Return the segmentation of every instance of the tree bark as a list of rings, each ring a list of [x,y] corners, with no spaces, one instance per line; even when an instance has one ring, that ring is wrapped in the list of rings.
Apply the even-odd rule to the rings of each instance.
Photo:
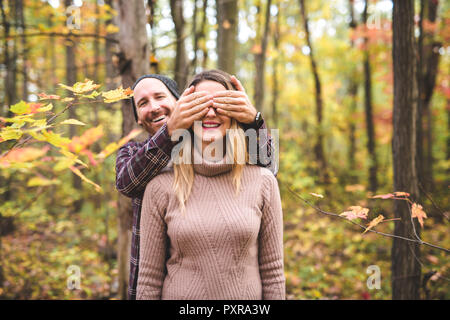
[[[148,72],[149,68],[149,56],[147,42],[145,8],[142,0],[116,0],[116,9],[119,13],[118,18],[118,23],[120,30],[118,35],[120,48],[119,59],[119,70],[124,88],[131,87],[138,77]],[[118,212],[118,221],[119,225],[118,236],[118,254],[119,276],[119,299],[126,299],[129,275],[129,261],[130,257],[132,212],[130,199],[120,194],[119,193]],[[133,116],[132,107],[130,100],[124,100],[122,103],[122,115],[123,119],[122,128],[122,136],[127,135],[132,129],[137,127]]]
[[[75,59],[75,51],[76,45],[71,36],[70,38],[70,31],[68,36],[65,41],[66,43],[65,47],[66,61],[66,85],[71,86],[77,82],[77,69]],[[72,185],[74,189],[80,192],[82,188],[82,183],[81,178],[76,175],[72,175]],[[82,205],[82,199],[74,200],[73,207],[73,212],[80,212]],[[72,138],[77,135],[77,126],[69,126],[69,137]],[[68,113],[68,117],[72,119],[76,119],[77,117],[75,108],[69,108]],[[65,0],[65,7],[66,9],[72,5],[72,0]]]
[[[202,60],[202,68],[205,69],[207,68],[208,56],[208,50],[206,44],[206,36],[207,20],[207,16],[208,0],[203,0],[203,10],[202,8],[203,13],[201,27],[199,39],[199,41],[203,41],[201,46],[203,55]]]
[[[419,96],[418,103],[417,134],[417,167],[419,184],[426,190],[430,192],[434,191],[433,167],[432,138],[432,116],[430,104],[435,86],[438,71],[439,55],[438,51],[441,44],[434,39],[435,34],[435,30],[424,27],[424,21],[428,22],[430,25],[436,22],[437,14],[438,1],[428,1],[420,0],[420,12],[419,29],[420,31],[418,43],[418,65],[417,76]]]
[[[184,33],[185,21],[183,15],[183,0],[170,0],[170,4],[173,21],[175,25],[176,39],[177,37],[176,46],[175,69],[175,80],[177,83],[179,88],[184,88],[186,84],[189,73],[189,65],[187,59],[185,44],[185,37]]]
[[[24,35],[26,32],[26,28],[24,10],[24,0],[17,0],[16,5],[21,31],[21,35],[22,59],[23,63],[22,68],[22,98],[24,101],[28,101],[28,83],[27,79],[28,75],[27,60],[28,54],[27,41]]]
[[[218,27],[217,42],[218,68],[232,75],[235,73],[235,66],[237,43],[237,33],[238,27],[237,23],[238,15],[238,7],[237,0],[216,0],[217,14],[217,19]]]
[[[263,111],[264,101],[264,82],[265,68],[267,45],[268,41],[270,18],[270,12],[271,0],[268,0],[267,2],[264,26],[264,30],[261,39],[261,50],[255,53],[254,57],[255,61],[255,85],[254,98],[255,106],[257,110]]]
[[[322,125],[323,109],[323,101],[322,96],[321,83],[315,59],[309,30],[307,13],[304,0],[299,0],[302,18],[305,31],[306,35],[307,44],[310,50],[309,54],[312,73],[313,73],[315,89],[316,118],[317,123],[316,126],[317,130],[316,135],[316,140],[314,148],[314,152],[316,160],[318,164],[319,171],[318,174],[321,183],[327,184],[330,182],[329,177],[326,159],[324,154],[323,143],[323,129]]]
[[[349,121],[349,141],[348,160],[349,168],[352,173],[351,178],[351,183],[355,183],[356,179],[354,178],[353,173],[356,168],[355,164],[356,144],[356,140],[355,136],[356,130],[356,125],[355,121],[354,116],[356,112],[357,105],[357,101],[358,83],[356,80],[357,67],[355,65],[352,69],[349,81],[348,91],[350,99],[350,117],[348,117]],[[354,0],[349,0],[350,20],[349,26],[351,30],[355,30],[357,26],[357,22],[355,18],[354,9]],[[355,46],[353,39],[350,39],[350,46],[353,51]]]
[[[394,1],[393,14],[393,51],[394,87],[393,136],[392,146],[394,177],[394,190],[408,192],[414,201],[419,195],[415,162],[416,144],[415,128],[417,112],[417,105],[415,97],[416,89],[414,25],[414,0],[405,0],[403,1]],[[420,299],[420,291],[421,266],[418,260],[420,255],[419,245],[414,243],[394,238],[391,255],[392,263],[392,299]],[[394,207],[395,217],[402,219],[395,222],[394,235],[410,238],[414,236],[416,227],[412,223],[410,210],[406,201],[394,200]]]
[[[273,39],[273,44],[276,52],[276,56],[273,60],[273,65],[272,69],[273,69],[272,77],[273,81],[272,92],[272,113],[273,127],[278,129],[278,103],[279,89],[278,72],[278,68],[280,56],[279,43],[280,45],[280,13],[281,7],[277,2],[277,13],[275,19],[275,25]]]
[[[372,90],[371,71],[369,49],[368,47],[369,45],[368,37],[366,35],[364,38],[364,77],[364,91],[365,111],[367,134],[367,147],[370,161],[369,168],[369,182],[370,190],[375,193],[378,187],[377,174],[377,161],[375,141],[375,133],[373,117],[372,104]],[[363,15],[363,21],[365,30],[367,33],[367,13],[369,2],[369,0],[365,0],[365,5]]]

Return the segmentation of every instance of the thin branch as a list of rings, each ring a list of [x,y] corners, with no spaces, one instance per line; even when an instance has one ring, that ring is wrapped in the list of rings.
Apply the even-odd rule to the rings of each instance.
[[[445,252],[450,253],[450,250],[421,240],[413,239],[391,234],[380,232],[372,229],[368,229],[364,226],[358,223],[348,219],[335,213],[325,211],[312,204],[296,193],[289,187],[287,187],[288,189],[293,195],[301,200],[311,207],[323,214],[339,218],[358,226],[363,229],[369,232],[371,232],[388,237],[395,238],[403,239],[404,240],[421,244],[441,250]]]
[[[79,37],[94,38],[98,38],[107,40],[115,43],[119,43],[119,41],[113,37],[100,35],[98,34],[77,33],[73,33],[51,32],[34,32],[36,33],[17,34],[13,34],[8,36],[8,38],[25,37],[47,36],[52,37]],[[4,35],[1,39],[5,39]]]

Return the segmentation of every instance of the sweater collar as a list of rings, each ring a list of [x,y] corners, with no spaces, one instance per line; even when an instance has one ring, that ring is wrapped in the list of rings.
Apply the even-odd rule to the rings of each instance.
[[[195,146],[193,149],[194,159],[201,159],[202,163],[197,163],[196,164],[194,160],[193,168],[195,173],[198,174],[209,177],[219,175],[228,172],[232,170],[232,164],[227,164],[225,159],[225,157],[220,160],[216,162],[207,160],[203,158],[199,150]]]

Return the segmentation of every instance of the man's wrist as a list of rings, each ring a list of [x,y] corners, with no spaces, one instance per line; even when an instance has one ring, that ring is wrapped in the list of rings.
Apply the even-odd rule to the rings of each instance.
[[[261,112],[258,111],[255,116],[254,120],[251,122],[247,124],[246,123],[242,123],[244,130],[251,129],[259,130],[262,126],[264,123]]]

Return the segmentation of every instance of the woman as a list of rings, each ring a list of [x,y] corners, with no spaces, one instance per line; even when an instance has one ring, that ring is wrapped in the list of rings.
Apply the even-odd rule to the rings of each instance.
[[[222,300],[239,299],[285,299],[285,281],[283,269],[283,227],[281,203],[276,179],[268,169],[246,164],[242,159],[248,159],[245,137],[236,120],[218,114],[212,106],[201,123],[191,128],[192,144],[181,151],[181,161],[174,161],[173,169],[162,173],[149,182],[144,195],[141,217],[141,241],[137,299],[218,299]],[[229,75],[221,71],[211,70],[196,75],[188,87],[194,86],[196,92],[203,91],[212,94],[218,91],[233,90]],[[225,142],[222,150],[219,142]]]

